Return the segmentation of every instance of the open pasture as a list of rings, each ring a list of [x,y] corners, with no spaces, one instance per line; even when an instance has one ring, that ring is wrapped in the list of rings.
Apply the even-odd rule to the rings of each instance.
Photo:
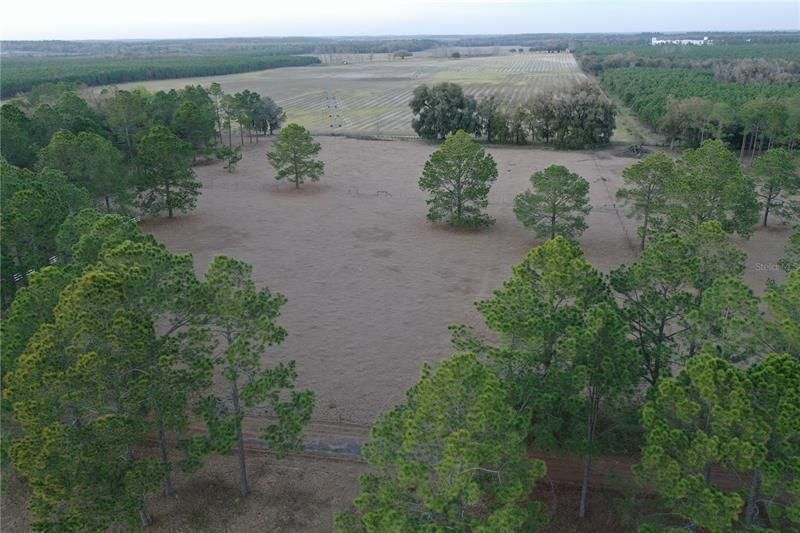
[[[589,228],[580,239],[590,262],[604,272],[637,258],[636,222],[627,218],[615,199],[623,170],[635,160],[613,156],[611,151],[573,152],[490,146],[500,173],[490,192],[488,213],[497,220],[494,226],[479,232],[456,231],[426,223],[426,196],[416,186],[423,165],[436,146],[418,141],[373,141],[321,136],[325,174],[319,183],[308,183],[298,191],[291,183],[277,183],[265,157],[270,141],[245,146],[244,157],[235,173],[226,172],[219,163],[195,169],[204,186],[197,210],[172,220],[160,219],[146,221],[143,227],[176,252],[193,252],[198,273],[203,274],[215,255],[227,254],[253,264],[255,281],[288,296],[280,322],[290,332],[284,345],[268,350],[266,358],[297,359],[300,386],[315,389],[318,399],[314,420],[371,424],[379,413],[401,402],[407,389],[418,380],[422,362],[435,362],[453,354],[447,325],[465,322],[484,332],[473,302],[486,297],[510,275],[510,269],[538,242],[516,219],[511,208],[514,196],[530,187],[529,174],[553,164],[563,164],[591,183]],[[776,264],[791,230],[759,227],[749,241],[739,241],[749,256],[745,279],[759,293],[769,278],[781,278]]]
[[[541,92],[565,90],[586,78],[571,54],[563,53],[554,54],[525,52],[484,57],[467,57],[459,59],[426,57],[412,57],[387,61],[385,55],[375,56],[375,60],[342,64],[269,70],[206,78],[188,78],[127,84],[128,88],[135,86],[144,86],[151,90],[179,88],[189,84],[207,85],[213,81],[219,82],[226,93],[233,93],[248,89],[273,98],[287,112],[287,120],[304,126],[316,134],[337,134],[414,136],[411,126],[412,115],[408,106],[414,87],[424,83],[456,82],[463,86],[466,93],[479,98],[493,94],[503,101],[520,103]]]

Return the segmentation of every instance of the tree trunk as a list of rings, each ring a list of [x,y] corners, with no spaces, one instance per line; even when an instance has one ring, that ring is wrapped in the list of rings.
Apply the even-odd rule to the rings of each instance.
[[[748,527],[752,527],[754,525],[758,512],[757,504],[759,497],[761,480],[760,477],[760,472],[757,468],[753,473],[751,481],[750,490],[747,501],[745,516],[745,522]]]
[[[758,130],[757,129],[754,133],[751,144],[750,151],[750,155],[749,166],[752,166],[753,160],[755,156],[755,152],[757,147],[757,145],[759,138]]]
[[[580,500],[579,517],[584,518],[587,510],[588,490],[590,480],[592,456],[588,454],[585,459],[583,478]]]
[[[644,251],[646,244],[646,240],[649,221],[649,210],[646,209],[643,223],[641,240],[640,245],[640,251]]]
[[[232,127],[233,126],[229,125],[228,130],[229,136],[228,134],[229,140],[229,146],[232,150]]]
[[[240,132],[241,144],[243,147],[244,143],[243,127],[240,123]]]
[[[771,197],[771,191],[770,193],[765,201],[765,208],[763,220],[763,227],[767,227],[768,220],[768,216],[770,211]]]
[[[746,133],[743,133],[742,143],[741,145],[739,157],[740,161],[743,161],[744,157],[745,150],[747,138],[748,138],[748,133],[744,132]]]
[[[162,423],[159,422],[159,446],[162,465],[165,469],[164,488],[165,496],[172,496],[174,493],[172,483],[171,472],[168,459],[168,453],[166,445],[166,438]]]
[[[128,154],[130,159],[133,159],[133,153],[132,144],[130,136],[128,124],[126,122],[125,127],[125,129],[126,145],[128,149]]]
[[[240,421],[237,430],[238,451],[240,482],[240,490],[243,497],[247,496],[249,493],[249,488],[246,469],[246,461],[242,427],[242,421]],[[232,383],[232,398],[235,412],[237,416],[241,413],[239,398],[238,386],[234,380]]]
[[[588,452],[585,458],[584,468],[579,510],[579,516],[582,520],[585,516],[588,505],[588,494],[590,481],[593,450],[593,441],[595,432],[596,414],[599,400],[594,395],[591,399],[590,406],[591,411],[589,417],[587,435]]]
[[[165,190],[165,194],[167,206],[168,214],[168,218],[173,218],[173,208],[171,202],[171,193],[170,186],[169,182],[167,182]]]
[[[139,513],[141,521],[143,527],[147,527],[152,523],[152,519],[147,509],[145,501],[144,496],[140,496]]]
[[[555,238],[555,232],[556,214],[554,210],[551,214],[551,223],[550,238],[551,240]]]
[[[105,201],[107,212],[107,213],[111,213],[110,200],[109,196],[107,195],[105,195]]]

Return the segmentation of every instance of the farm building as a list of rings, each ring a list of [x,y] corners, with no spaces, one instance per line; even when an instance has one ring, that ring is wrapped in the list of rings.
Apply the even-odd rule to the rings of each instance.
[[[654,36],[651,40],[651,44],[654,46],[670,44],[679,45],[712,45],[714,41],[705,36],[702,40],[696,39],[658,39]]]

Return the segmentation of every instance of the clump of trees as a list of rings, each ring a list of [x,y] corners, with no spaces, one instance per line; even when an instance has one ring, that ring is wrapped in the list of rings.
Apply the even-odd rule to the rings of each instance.
[[[165,211],[171,218],[176,210],[184,212],[194,208],[200,187],[190,167],[198,157],[205,157],[214,152],[225,161],[225,168],[232,173],[241,158],[241,146],[233,147],[233,129],[238,124],[240,141],[244,145],[245,131],[251,141],[279,129],[285,119],[285,113],[273,100],[250,91],[227,95],[219,84],[214,83],[208,88],[190,85],[180,90],[149,92],[142,88],[131,90],[114,89],[104,90],[98,99],[89,102],[75,93],[76,87],[67,83],[39,87],[26,98],[4,104],[0,110],[0,126],[4,133],[0,149],[7,164],[44,173],[57,170],[64,174],[68,182],[86,191],[92,200],[104,206],[105,212],[130,213],[131,207],[153,216]],[[226,147],[224,132],[228,133]]]
[[[112,203],[118,207],[124,207],[128,202],[128,192],[130,185],[130,179],[124,163],[124,156],[109,140],[93,132],[83,131],[75,135],[70,130],[60,130],[53,135],[49,144],[40,151],[37,162],[38,166],[62,171],[71,182],[86,189],[93,197],[102,199],[107,213],[112,213]]]
[[[263,409],[270,423],[260,429],[267,444],[283,451],[299,446],[299,436],[314,407],[314,392],[294,390],[295,373],[292,361],[267,365],[261,357],[269,345],[280,342],[286,333],[277,321],[284,297],[253,285],[249,265],[231,258],[217,257],[202,282],[196,276],[190,255],[174,255],[126,217],[101,214],[90,208],[67,215],[56,235],[57,245],[71,250],[58,263],[31,273],[28,284],[20,289],[2,321],[3,451],[30,484],[33,528],[51,530],[98,530],[116,526],[130,529],[150,522],[147,501],[162,486],[167,496],[173,492],[172,473],[179,468],[192,470],[210,453],[225,453],[238,443],[241,460],[244,407]],[[234,392],[231,410],[210,392],[215,373],[228,380]],[[193,412],[209,423],[207,435],[187,434]],[[248,492],[244,461],[240,478],[243,496]],[[151,435],[158,435],[158,454],[151,453]],[[169,442],[180,442],[178,450]],[[183,460],[174,457],[179,450]]]
[[[445,140],[440,149],[434,152],[426,163],[418,185],[431,196],[426,201],[429,207],[427,218],[433,222],[444,221],[452,226],[476,228],[490,225],[495,221],[482,211],[488,204],[488,195],[491,184],[497,177],[497,167],[493,158],[465,131],[460,130]]]
[[[465,95],[461,86],[454,83],[446,82],[432,86],[422,85],[415,88],[410,105],[413,114],[412,127],[421,138],[442,140],[460,130],[474,134],[480,134],[480,127],[477,118],[477,103],[473,97]]]
[[[734,154],[720,140],[706,140],[702,146],[694,150],[687,150],[679,160],[673,160],[664,154],[652,154],[625,171],[623,175],[626,184],[617,195],[631,206],[631,214],[644,222],[639,231],[642,249],[652,236],[671,229],[686,231],[691,230],[709,221],[717,221],[726,232],[739,234],[746,237],[752,233],[760,209],[754,180],[747,175]],[[771,202],[778,201],[776,196]]]
[[[296,124],[290,124],[281,131],[278,139],[273,143],[272,150],[266,155],[269,161],[276,171],[275,180],[287,179],[295,184],[295,188],[299,189],[306,180],[319,181],[324,169],[324,163],[314,157],[321,151],[321,145],[314,141],[310,133],[304,128]]]
[[[798,423],[800,419],[800,366],[796,342],[798,307],[788,302],[798,297],[800,271],[793,269],[784,285],[772,284],[764,298],[770,313],[759,311],[759,300],[743,283],[744,255],[731,244],[719,221],[707,221],[693,228],[659,234],[636,263],[620,267],[606,277],[590,266],[578,244],[558,236],[533,249],[491,298],[475,304],[497,341],[487,341],[465,325],[452,326],[453,342],[459,353],[433,371],[425,367],[422,380],[409,391],[407,402],[381,417],[363,454],[375,470],[363,476],[355,510],[337,517],[339,531],[376,531],[439,524],[465,529],[535,529],[537,523],[520,521],[532,510],[528,501],[519,501],[519,475],[496,468],[495,438],[504,441],[505,466],[518,465],[512,458],[518,442],[527,441],[530,450],[567,452],[583,455],[585,468],[580,501],[575,512],[581,517],[590,512],[592,459],[605,450],[643,450],[636,476],[659,495],[656,510],[640,522],[645,526],[732,529],[742,524],[751,527],[762,525],[758,510],[768,508],[774,525],[800,522]],[[719,469],[749,480],[745,493],[723,491],[715,481]],[[461,499],[464,476],[474,484],[470,501]],[[510,504],[506,522],[496,522],[498,505]],[[474,410],[485,401],[496,406],[477,417]],[[475,431],[486,424],[497,429],[489,437]],[[472,452],[490,454],[471,465]],[[458,452],[446,453],[458,434]],[[482,392],[490,382],[492,394]]]
[[[511,144],[550,144],[563,148],[588,148],[608,143],[615,127],[615,108],[595,85],[588,83],[578,85],[563,94],[542,94],[527,103],[513,107],[490,96],[479,102],[464,93],[460,85],[445,83],[428,88],[425,84],[416,88],[410,106],[415,116],[411,124],[420,137],[441,140],[460,129],[477,136],[485,135],[488,142]]]

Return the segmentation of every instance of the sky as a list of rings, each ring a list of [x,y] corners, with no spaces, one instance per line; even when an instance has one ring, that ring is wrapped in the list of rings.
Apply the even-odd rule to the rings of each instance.
[[[800,30],[800,0],[560,0],[190,0],[36,0],[32,3],[9,0],[0,9],[0,38],[8,40],[79,39],[125,39],[282,36],[410,35],[624,32]]]

